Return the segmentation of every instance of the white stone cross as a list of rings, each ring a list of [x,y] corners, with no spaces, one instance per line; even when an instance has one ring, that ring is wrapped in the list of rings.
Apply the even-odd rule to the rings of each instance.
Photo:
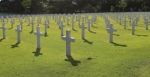
[[[21,27],[21,31],[23,28],[23,20],[21,16],[19,19],[19,20]]]
[[[85,29],[83,21],[82,23],[82,28],[81,26],[82,31],[81,33],[81,37],[84,41],[85,37]]]
[[[94,15],[92,16],[92,20],[91,24],[94,24],[96,22],[97,18],[98,17]]]
[[[36,19],[37,23],[37,24],[41,24],[41,17],[39,17]]]
[[[124,29],[127,29],[127,21],[125,16],[124,19]]]
[[[17,30],[16,28],[17,36],[17,43],[20,43],[21,41],[21,30],[22,32],[21,27],[20,25],[17,25]]]
[[[11,28],[13,28],[14,23],[14,19],[12,17],[10,21],[11,25]]]
[[[144,18],[144,21],[146,30],[148,30],[148,24],[149,26],[148,22],[148,19],[146,18]]]
[[[5,21],[2,22],[2,27],[1,27],[3,35],[3,39],[6,39],[6,28]]]
[[[42,17],[41,18],[40,16],[38,21],[40,25],[42,21]]]
[[[75,22],[74,21],[75,17],[73,15],[72,20],[72,30],[75,30],[74,25]]]
[[[81,18],[80,20],[81,16],[78,16],[78,25],[80,29],[81,27]]]
[[[45,25],[47,25],[49,29],[50,25],[49,27],[50,23],[48,18],[46,18],[45,23]]]
[[[132,22],[133,18],[130,16],[129,18],[129,22],[132,27]]]
[[[89,18],[88,21],[88,31],[91,31],[91,22]]]
[[[35,32],[34,31],[34,19],[32,17],[31,25],[32,23],[31,28],[31,33]]]
[[[66,17],[67,25],[69,25],[69,16],[67,15]]]
[[[136,23],[134,20],[132,23],[132,35],[135,35]]]
[[[113,25],[111,24],[110,23],[108,27],[107,25],[107,31],[109,34],[109,42],[112,43],[113,43],[113,32],[117,32],[115,31],[117,30],[113,29]]]
[[[42,34],[40,31],[40,26],[38,25],[36,29],[36,33],[35,34],[37,37],[37,50],[41,49],[40,38],[40,37]]]
[[[64,36],[64,26],[62,21],[60,21],[60,25],[61,31],[61,36]]]
[[[46,19],[45,24],[45,28],[44,26],[45,31],[44,35],[47,36],[48,34],[47,33],[48,25],[49,25]]]
[[[72,37],[71,36],[70,32],[71,34],[70,30],[67,30],[66,32],[66,36],[63,36],[62,39],[66,41],[66,56],[69,57],[71,56],[71,42],[75,42],[75,39]]]

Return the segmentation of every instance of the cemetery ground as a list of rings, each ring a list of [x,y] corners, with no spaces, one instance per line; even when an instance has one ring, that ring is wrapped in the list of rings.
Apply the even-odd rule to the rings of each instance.
[[[145,30],[144,25],[144,21],[141,15],[138,24],[135,35],[131,35],[131,27],[129,21],[127,24],[127,29],[123,29],[123,26],[114,20],[110,19],[115,29],[118,31],[114,33],[114,42],[109,44],[108,39],[108,34],[105,27],[105,21],[102,16],[98,16],[96,21],[91,28],[91,32],[88,31],[86,27],[85,34],[86,40],[81,40],[81,30],[78,26],[78,24],[76,21],[75,26],[76,31],[72,30],[71,29],[70,25],[64,24],[65,28],[70,28],[71,32],[71,36],[75,38],[75,42],[72,42],[71,45],[72,59],[67,59],[65,55],[65,50],[66,52],[65,46],[66,42],[61,38],[60,34],[60,30],[54,20],[51,20],[50,24],[50,28],[48,28],[48,36],[41,35],[41,54],[37,55],[34,53],[36,50],[36,36],[34,33],[30,33],[31,31],[31,24],[29,27],[27,22],[23,23],[23,29],[21,33],[21,43],[16,45],[16,27],[19,23],[17,20],[15,24],[13,30],[8,22],[7,25],[6,35],[6,39],[0,39],[0,77],[150,77],[150,30]],[[44,21],[42,21],[41,25],[40,23],[41,30],[44,34]],[[2,38],[2,34],[0,31],[0,37]],[[65,34],[65,29],[64,32]]]

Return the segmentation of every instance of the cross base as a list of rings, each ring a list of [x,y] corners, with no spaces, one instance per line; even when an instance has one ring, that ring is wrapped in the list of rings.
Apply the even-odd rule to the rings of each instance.
[[[43,54],[39,52],[42,50],[40,49],[42,48],[36,48],[36,51],[32,53],[34,53],[34,56],[38,56]]]

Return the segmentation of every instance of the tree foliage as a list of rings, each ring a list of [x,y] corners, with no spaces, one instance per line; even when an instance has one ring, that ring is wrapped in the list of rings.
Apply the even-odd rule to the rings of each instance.
[[[112,12],[129,11],[150,11],[150,0],[1,0],[0,3],[0,12],[17,13],[69,13],[86,12]]]

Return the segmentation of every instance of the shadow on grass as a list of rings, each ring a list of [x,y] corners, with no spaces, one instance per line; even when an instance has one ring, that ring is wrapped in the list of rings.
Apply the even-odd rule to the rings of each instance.
[[[11,48],[15,48],[19,46],[20,43],[16,43],[12,45],[11,44]]]
[[[88,57],[87,60],[92,60],[96,58]]]
[[[32,34],[34,31],[32,30],[28,33]]]
[[[5,39],[3,38],[1,38],[0,41],[1,42]]]
[[[83,38],[83,41],[89,44],[93,44],[93,42],[88,40],[85,38]]]
[[[118,34],[112,34],[116,36],[121,36]]]
[[[78,66],[81,62],[79,60],[75,60],[72,56],[67,56],[67,59],[64,60],[67,61],[71,63],[73,67],[74,66]]]
[[[46,33],[43,35],[46,37],[48,37],[48,34]]]
[[[135,35],[137,36],[141,37],[139,36],[144,37],[148,37],[148,35]]]
[[[133,30],[131,29],[125,29],[128,30]]]
[[[96,32],[94,31],[89,30],[90,33],[96,34]]]
[[[120,44],[113,42],[110,43],[113,44],[115,46],[126,47],[128,46],[124,44]]]
[[[34,53],[33,51],[34,55],[34,56],[38,57],[39,56],[44,54],[40,53],[41,49],[39,48],[38,47]]]
[[[91,26],[94,28],[99,28],[96,26]]]
[[[9,30],[13,29],[13,27],[11,27],[7,30]]]
[[[73,28],[71,29],[76,32],[77,30]]]

